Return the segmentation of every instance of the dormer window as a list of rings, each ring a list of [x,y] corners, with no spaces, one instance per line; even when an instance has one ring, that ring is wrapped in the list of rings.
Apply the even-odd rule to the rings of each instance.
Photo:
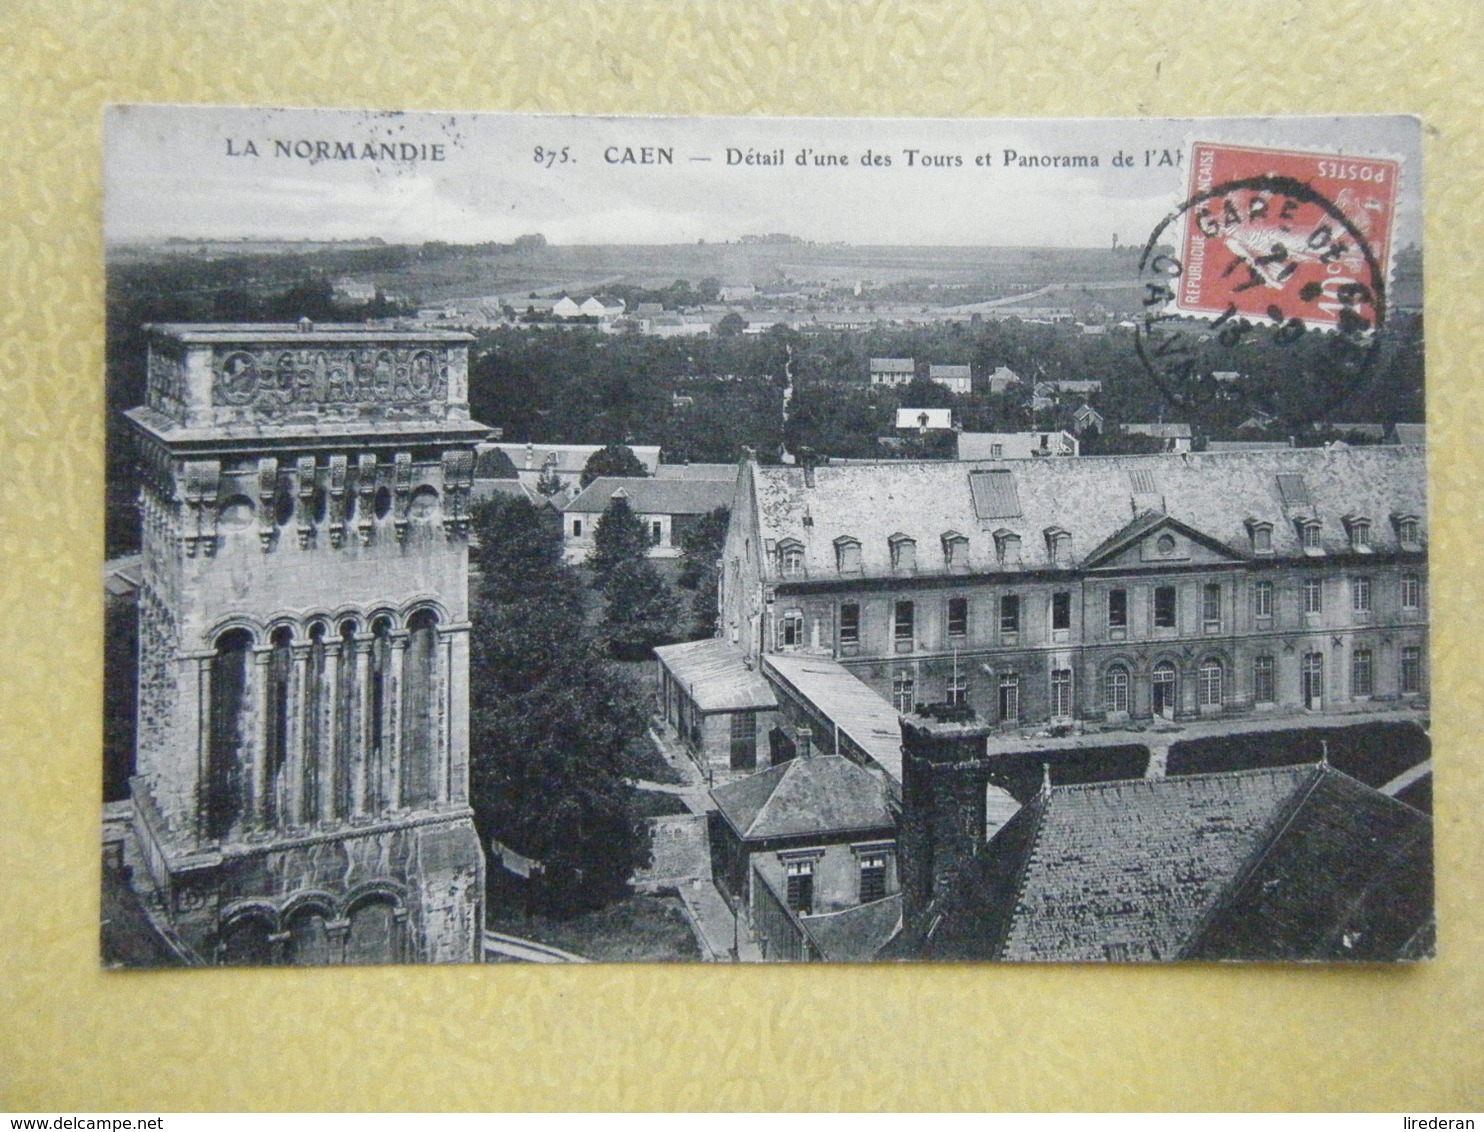
[[[805,572],[804,561],[804,547],[798,540],[786,539],[780,542],[778,548],[779,571],[783,577],[795,577],[802,576]]]
[[[955,531],[949,530],[942,535],[942,542],[944,561],[947,568],[951,570],[967,569],[969,562],[969,545],[967,537]]]
[[[997,561],[1003,566],[1020,566],[1020,535],[1014,532],[1003,528],[994,532]]]
[[[1323,553],[1322,530],[1320,522],[1316,519],[1301,519],[1296,521],[1300,539],[1300,544],[1306,554],[1312,555]]]
[[[1344,521],[1349,538],[1351,549],[1359,553],[1371,553],[1371,524],[1369,519],[1359,516],[1347,516]]]
[[[862,570],[861,543],[857,539],[847,536],[843,536],[834,540],[838,572],[842,574],[860,574]]]
[[[1064,566],[1068,564],[1070,559],[1071,537],[1070,533],[1058,527],[1045,528],[1044,535],[1046,541],[1048,560],[1054,566]]]
[[[916,542],[910,537],[900,532],[889,537],[889,543],[891,554],[892,567],[895,572],[913,572],[916,568]]]
[[[1249,534],[1251,549],[1254,554],[1271,554],[1273,550],[1272,536],[1273,524],[1269,522],[1249,519],[1246,523]]]
[[[1420,545],[1420,522],[1417,516],[1406,514],[1393,515],[1393,519],[1399,542],[1404,549],[1418,549]]]

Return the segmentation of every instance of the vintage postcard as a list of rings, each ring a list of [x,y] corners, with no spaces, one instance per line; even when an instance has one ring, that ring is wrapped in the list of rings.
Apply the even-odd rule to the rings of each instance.
[[[107,519],[102,961],[110,967],[512,962],[1415,960],[1434,953],[1419,121],[1405,117],[1076,120],[667,119],[119,106],[106,120]]]

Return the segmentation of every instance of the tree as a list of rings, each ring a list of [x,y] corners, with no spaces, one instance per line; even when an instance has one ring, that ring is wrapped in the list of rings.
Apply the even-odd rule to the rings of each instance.
[[[589,486],[594,479],[604,476],[613,477],[643,477],[647,475],[646,469],[628,446],[620,444],[609,444],[593,453],[585,465],[580,482],[582,488]]]
[[[730,509],[724,505],[715,509],[685,531],[681,537],[682,567],[678,582],[682,587],[696,591],[690,604],[697,638],[712,637],[717,629],[720,562],[729,522]]]
[[[476,508],[478,591],[472,615],[470,679],[470,799],[482,843],[496,840],[543,863],[544,871],[532,888],[533,904],[559,916],[599,906],[625,894],[632,871],[645,863],[646,850],[633,819],[623,750],[647,725],[643,694],[633,681],[607,661],[583,621],[583,586],[562,560],[560,541],[533,509],[516,500],[495,499]]]
[[[730,311],[715,324],[715,333],[720,337],[734,337],[746,330],[748,323],[737,311]]]
[[[679,602],[657,570],[646,558],[626,560],[616,566],[608,577],[605,586],[608,601],[602,625],[613,654],[623,659],[643,659],[655,645],[675,640],[680,634],[681,611]]]
[[[594,575],[593,586],[602,589],[611,575],[620,565],[644,560],[649,546],[649,540],[640,519],[632,513],[626,497],[619,495],[612,499],[594,529],[594,549],[588,561]]]
[[[551,496],[556,494],[563,488],[562,478],[557,474],[555,462],[544,465],[536,486],[537,492],[544,496]]]

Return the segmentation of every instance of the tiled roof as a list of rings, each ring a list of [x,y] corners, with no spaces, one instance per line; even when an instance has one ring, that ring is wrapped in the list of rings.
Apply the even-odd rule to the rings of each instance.
[[[564,512],[600,513],[606,510],[615,493],[621,490],[625,493],[631,510],[637,514],[706,514],[719,507],[732,505],[735,488],[734,480],[600,477],[562,508]]]
[[[518,478],[513,479],[475,479],[471,491],[471,497],[477,500],[497,496],[518,498],[534,505],[538,502],[537,496]]]
[[[781,682],[814,707],[819,714],[834,722],[838,730],[898,784],[902,778],[901,729],[899,713],[872,688],[831,658],[813,655],[780,653],[766,656],[763,661]]]
[[[896,935],[901,926],[902,899],[900,894],[894,894],[883,899],[836,912],[812,916],[801,916],[799,922],[805,933],[826,961],[843,962],[870,961]]]
[[[757,671],[748,667],[739,648],[724,640],[712,639],[658,647],[653,650],[660,663],[686,691],[702,712],[733,711],[751,708],[770,708],[778,706],[771,687]]]
[[[880,372],[889,373],[910,373],[915,372],[915,358],[870,358],[870,371],[874,373]]]
[[[745,841],[862,831],[894,831],[894,824],[885,802],[881,785],[869,772],[839,755],[800,757],[747,777],[712,789],[711,794],[721,812]]]
[[[950,364],[931,364],[929,368],[929,377],[933,379],[970,378],[972,373],[970,365]]]
[[[1391,514],[1419,516],[1426,541],[1426,489],[1422,450],[1409,445],[1026,460],[1012,463],[931,461],[819,466],[813,471],[814,487],[806,487],[803,468],[760,465],[753,468],[760,538],[767,540],[795,539],[803,545],[807,579],[838,578],[835,540],[844,536],[860,540],[863,574],[888,577],[892,570],[888,537],[899,532],[916,539],[918,573],[942,571],[940,543],[943,532],[956,529],[968,536],[970,571],[989,574],[1051,565],[1044,531],[1059,526],[1072,535],[1068,559],[1074,566],[1149,507],[1149,496],[1162,497],[1164,512],[1242,555],[1250,546],[1247,521],[1271,522],[1274,557],[1302,557],[1295,512],[1285,507],[1277,476],[1301,476],[1313,504],[1302,511],[1320,520],[1322,548],[1334,553],[1349,549],[1343,515],[1364,515],[1372,521],[1372,547],[1379,552],[1397,547]],[[1020,565],[998,561],[993,534],[1003,528],[1021,536]]]
[[[1430,817],[1331,768],[1325,766],[1275,841],[1218,906],[1186,953],[1187,958],[1209,959],[1330,960],[1344,959],[1384,961],[1401,957],[1410,940],[1432,919],[1432,823]]]

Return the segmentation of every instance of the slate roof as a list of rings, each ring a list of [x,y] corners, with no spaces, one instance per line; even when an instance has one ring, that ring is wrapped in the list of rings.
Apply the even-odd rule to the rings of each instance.
[[[718,638],[657,647],[653,650],[660,663],[686,691],[702,713],[733,711],[751,708],[774,708],[777,702],[771,687],[759,673],[745,664],[742,652],[729,642]]]
[[[879,782],[867,771],[840,755],[803,756],[711,790],[711,796],[724,816],[744,841],[751,841],[853,832],[882,832],[893,837],[895,828]]]
[[[735,491],[735,480],[693,479],[665,479],[649,477],[599,477],[561,509],[565,512],[598,514],[605,511],[617,491],[623,490],[627,496],[630,509],[637,514],[699,515],[708,513],[721,506],[731,506]]]
[[[733,463],[696,463],[692,464],[660,464],[653,473],[654,478],[665,480],[694,480],[735,481],[738,471],[737,465]]]
[[[1193,436],[1191,426],[1187,423],[1130,423],[1123,426],[1126,433],[1142,435],[1165,439],[1189,439]]]
[[[871,358],[869,364],[871,373],[915,373],[915,358]]]
[[[939,905],[941,914],[918,950],[920,957],[1030,961],[1146,961],[1174,959],[1395,959],[1425,930],[1431,919],[1431,823],[1428,817],[1322,764],[1170,778],[1052,786],[1021,809],[977,856]]]
[[[528,486],[519,478],[509,479],[494,479],[476,478],[471,489],[471,498],[479,500],[497,496],[519,498],[533,505],[537,504],[538,498]]]
[[[1395,443],[1420,446],[1425,444],[1426,425],[1419,423],[1398,422],[1392,426],[1391,434]]]
[[[894,894],[880,900],[832,913],[800,917],[798,923],[825,961],[844,962],[870,961],[897,933],[901,928],[902,898],[900,894]]]
[[[952,364],[929,364],[929,376],[931,380],[971,378],[971,365]]]
[[[896,414],[896,429],[915,429],[922,427],[944,430],[952,429],[952,410],[944,408],[898,408]],[[926,425],[921,419],[926,416]]]
[[[831,658],[813,655],[780,653],[764,656],[765,667],[783,684],[812,706],[823,717],[832,721],[843,735],[884,771],[896,784],[902,781],[902,748],[900,717],[894,707],[872,688]]]
[[[555,455],[557,473],[581,473],[592,455],[601,449],[603,445],[559,444],[542,444],[497,442],[490,446],[504,452],[518,470],[527,470],[540,471],[544,466],[549,455]],[[660,446],[628,445],[648,474],[653,474],[660,462]]]
[[[834,540],[846,536],[860,540],[864,576],[891,576],[889,537],[901,532],[916,540],[918,574],[944,571],[940,543],[945,531],[967,535],[970,572],[986,574],[1050,566],[1045,530],[1058,526],[1070,533],[1069,562],[1075,566],[1147,508],[1149,496],[1162,497],[1165,512],[1245,557],[1250,546],[1247,520],[1272,523],[1273,557],[1303,557],[1295,518],[1319,518],[1322,549],[1334,554],[1350,548],[1342,516],[1363,515],[1372,520],[1371,545],[1377,553],[1398,548],[1391,514],[1417,515],[1426,542],[1426,485],[1422,449],[1408,446],[1089,457],[993,462],[905,461],[816,467],[813,487],[806,487],[803,468],[755,465],[752,472],[761,540],[795,539],[803,545],[805,579],[839,578]],[[997,560],[994,531],[1007,529],[1021,536],[1020,565]],[[1301,476],[1312,503],[1301,507],[1285,506],[1277,476]],[[981,499],[1010,499],[1010,505],[978,512],[972,483],[982,486]]]

